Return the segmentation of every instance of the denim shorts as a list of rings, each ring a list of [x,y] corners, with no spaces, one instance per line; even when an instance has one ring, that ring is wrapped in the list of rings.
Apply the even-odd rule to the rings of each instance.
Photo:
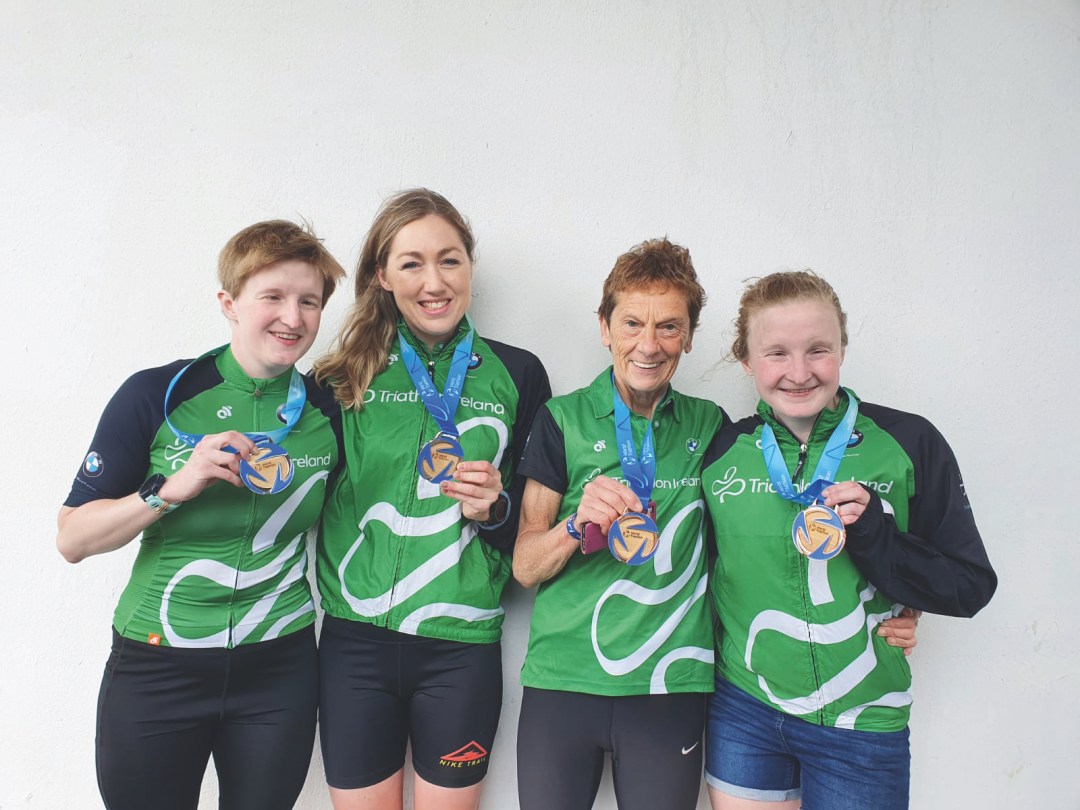
[[[706,735],[706,780],[710,788],[741,799],[776,802],[802,798],[802,810],[906,810],[908,806],[910,767],[909,731],[873,732],[817,725],[777,710],[746,693],[719,677],[709,702]]]

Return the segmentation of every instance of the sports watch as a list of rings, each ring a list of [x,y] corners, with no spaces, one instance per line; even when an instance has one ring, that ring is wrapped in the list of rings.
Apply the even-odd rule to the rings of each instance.
[[[170,503],[162,499],[158,493],[167,480],[163,474],[158,473],[149,477],[142,485],[138,491],[140,498],[157,514],[167,514],[179,507],[180,503]]]
[[[491,505],[487,521],[478,522],[478,526],[482,529],[487,530],[493,530],[502,526],[508,520],[510,513],[510,495],[504,490],[499,493],[497,500]]]

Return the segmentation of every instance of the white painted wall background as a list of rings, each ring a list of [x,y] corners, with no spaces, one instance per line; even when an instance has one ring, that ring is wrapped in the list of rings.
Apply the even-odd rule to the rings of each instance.
[[[875,2],[474,2],[15,3],[0,3],[0,288],[7,356],[2,405],[0,622],[0,808],[97,808],[93,760],[94,709],[112,610],[135,547],[69,567],[53,550],[54,518],[108,396],[132,370],[199,353],[228,337],[214,300],[215,253],[232,233],[257,219],[307,216],[346,266],[382,197],[401,187],[423,183],[448,195],[472,220],[480,242],[473,312],[484,333],[538,352],[560,393],[586,383],[605,362],[593,318],[602,280],[618,253],[644,238],[664,234],[689,246],[711,297],[696,344],[676,379],[683,391],[715,398],[739,416],[752,407],[751,386],[734,367],[718,364],[742,278],[787,266],[813,266],[837,286],[853,323],[844,380],[866,398],[923,413],[941,428],[956,449],[1001,586],[994,602],[974,621],[924,620],[915,659],[913,808],[1080,808],[1075,758],[1080,745],[1079,555],[1076,540],[1077,434],[1080,163],[1080,5],[1075,0]],[[506,706],[483,807],[515,808],[514,743],[530,595],[513,587],[507,596]],[[328,808],[317,754],[300,809]],[[339,324],[349,293],[341,291],[326,313],[321,351]],[[607,781],[596,807],[614,807]],[[203,807],[217,806],[210,778]]]

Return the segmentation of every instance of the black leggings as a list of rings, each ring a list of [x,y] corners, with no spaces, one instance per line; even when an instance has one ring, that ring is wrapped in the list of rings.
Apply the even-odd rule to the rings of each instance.
[[[521,810],[589,810],[593,805],[602,776],[607,753],[611,755],[617,805],[622,810],[691,810],[697,806],[702,770],[702,739],[707,695],[696,693],[612,697],[525,687],[523,694],[518,733],[518,791]]]
[[[293,807],[305,781],[313,747],[318,701],[318,663],[313,626],[277,639],[229,649],[199,649],[158,647],[122,637],[114,631],[113,648],[105,669],[98,703],[97,766],[99,790],[108,810],[196,810],[206,764],[212,755],[220,784],[220,810],[287,810]]]

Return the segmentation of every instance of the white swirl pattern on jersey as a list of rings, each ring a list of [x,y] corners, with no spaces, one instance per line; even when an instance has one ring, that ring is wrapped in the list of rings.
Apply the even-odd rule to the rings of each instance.
[[[178,647],[224,647],[242,642],[266,619],[278,598],[305,574],[307,562],[306,548],[301,547],[305,532],[301,532],[268,565],[248,571],[243,571],[216,560],[195,560],[181,567],[174,575],[164,590],[160,610],[160,618],[165,636],[170,645]],[[295,556],[295,562],[273,591],[261,597],[233,627],[201,638],[187,638],[178,634],[169,621],[168,608],[172,593],[183,580],[189,577],[202,577],[230,590],[241,591],[263,583],[277,576]],[[269,517],[253,538],[251,548],[254,555],[273,547],[280,532],[314,486],[329,477],[328,471],[322,471],[305,480]],[[263,636],[263,640],[275,638],[294,618],[316,610],[310,596],[306,604],[288,617],[276,621]]]
[[[477,535],[476,521],[468,521],[455,542],[440,551],[393,584],[388,591],[373,597],[362,598],[350,593],[346,579],[347,567],[365,539],[365,528],[373,520],[383,523],[395,535],[401,538],[431,538],[461,521],[461,504],[456,501],[447,509],[434,515],[423,517],[412,517],[401,514],[393,504],[383,501],[371,506],[359,522],[359,535],[337,568],[342,597],[355,613],[366,618],[373,618],[384,614],[417,594],[438,577],[458,564],[466,548]],[[400,631],[414,634],[421,621],[437,617],[449,617],[472,621],[484,620],[503,614],[502,607],[491,610],[453,603],[438,602],[417,608],[401,622]],[[492,428],[498,437],[498,448],[492,463],[498,469],[509,442],[509,430],[503,422],[491,417],[475,417],[459,423],[459,435],[464,435],[469,430],[484,426]],[[441,496],[439,485],[417,476],[417,497],[423,500]]]
[[[758,675],[759,686],[772,703],[789,714],[803,715],[818,711],[852,691],[877,665],[873,639],[874,630],[880,622],[892,616],[892,612],[867,613],[864,606],[877,592],[872,584],[868,584],[859,595],[859,603],[849,614],[829,624],[811,624],[778,610],[765,610],[758,614],[750,625],[745,656],[745,666],[753,673],[752,654],[757,635],[764,632],[776,632],[807,644],[826,645],[841,643],[861,634],[866,634],[866,647],[860,654],[837,674],[808,695],[786,699],[776,697],[765,677]],[[852,724],[860,711],[871,703],[845,713],[856,712],[849,718]]]
[[[598,663],[609,675],[618,676],[627,674],[639,668],[668,640],[694,604],[702,599],[707,590],[707,575],[703,574],[696,583],[690,595],[679,604],[655,632],[630,654],[621,658],[608,658],[601,648],[599,634],[601,613],[607,601],[616,596],[625,597],[640,605],[653,606],[664,604],[679,595],[694,576],[705,548],[699,515],[697,535],[692,556],[685,570],[672,582],[662,589],[651,589],[629,580],[621,579],[611,584],[597,602],[593,613],[591,634],[593,647]],[[705,504],[699,499],[681,508],[662,531],[658,550],[651,563],[658,575],[672,572],[672,547],[677,531],[695,509],[703,514]],[[680,659],[689,659],[712,663],[713,655],[711,648],[697,647],[683,647],[666,654],[656,666],[651,678],[650,691],[653,695],[667,693],[664,675],[673,662]],[[611,621],[610,626],[618,626],[619,621],[617,617]]]

